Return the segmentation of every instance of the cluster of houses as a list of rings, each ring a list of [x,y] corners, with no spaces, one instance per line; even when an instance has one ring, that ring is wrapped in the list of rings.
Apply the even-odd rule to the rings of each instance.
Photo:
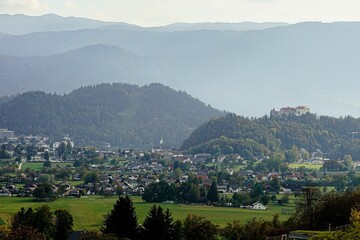
[[[11,144],[15,145],[20,144],[24,146],[30,145],[36,147],[36,154],[32,158],[33,161],[42,161],[45,152],[54,152],[59,147],[61,143],[64,143],[65,145],[70,144],[72,148],[76,145],[74,143],[69,137],[65,137],[60,141],[51,143],[49,137],[42,135],[23,135],[17,136],[14,131],[6,129],[0,129],[0,144]],[[55,155],[53,160],[57,160]],[[12,156],[13,152],[9,151]],[[22,151],[25,153],[25,150]]]
[[[152,150],[152,152],[147,153],[143,151],[126,151],[120,152],[104,151],[97,151],[96,154],[103,157],[105,156],[109,159],[121,156],[126,164],[110,165],[112,164],[102,165],[91,165],[89,170],[99,172],[99,181],[97,184],[89,183],[87,185],[81,184],[84,176],[79,173],[75,167],[70,168],[73,174],[70,180],[79,182],[78,186],[71,187],[80,193],[91,194],[96,194],[105,191],[115,193],[119,187],[127,194],[141,194],[146,186],[154,181],[159,181],[159,176],[170,184],[177,180],[186,181],[188,177],[187,172],[183,173],[180,179],[174,179],[174,163],[176,162],[187,165],[187,171],[191,172],[200,180],[202,184],[211,186],[212,179],[208,177],[208,172],[212,169],[205,163],[212,163],[221,162],[226,156],[221,156],[216,158],[208,154],[186,155],[177,150]],[[252,170],[238,170],[228,169],[230,176],[236,172],[239,176],[242,176],[249,180],[258,181],[269,181],[275,178],[281,179],[302,180],[309,180],[309,176],[305,176],[303,172],[290,171],[286,173],[272,172],[266,174],[262,173],[258,173]],[[218,192],[223,194],[230,193],[235,193],[248,192],[252,190],[247,187],[243,187],[238,184],[231,184],[227,182],[218,182]],[[36,181],[36,177],[32,176],[23,172],[19,172],[18,177],[12,181],[18,183]],[[144,154],[153,154],[157,157],[153,157],[145,161]],[[41,161],[45,160],[41,158],[41,152],[37,157]],[[241,156],[235,156],[234,159],[241,159]],[[165,163],[162,159],[171,159]],[[68,160],[71,166],[73,161]],[[4,188],[4,193],[0,195],[7,194]]]
[[[15,142],[17,141],[17,136],[16,138],[15,132],[7,129],[4,129],[0,128],[0,139],[4,139],[8,141]]]
[[[104,151],[95,151],[95,157],[102,159],[117,159],[114,164],[107,160],[104,164],[95,164],[89,165],[87,171],[98,173],[98,178],[96,182],[84,182],[84,173],[80,168],[72,167],[75,159],[79,159],[85,157],[86,149],[81,149],[70,158],[66,160],[68,164],[61,167],[70,170],[72,174],[68,182],[64,181],[51,185],[53,191],[62,197],[79,197],[83,195],[101,194],[102,195],[113,195],[124,193],[131,195],[141,195],[149,184],[163,180],[170,184],[177,182],[184,182],[188,180],[190,174],[199,180],[199,187],[204,186],[209,187],[213,181],[209,173],[216,171],[215,165],[221,165],[227,156],[213,156],[210,154],[205,154],[187,155],[178,150],[156,148],[149,151],[136,151],[132,150],[116,151],[112,151],[108,149]],[[28,173],[22,170],[18,171],[16,176],[8,176],[4,182],[4,176],[0,177],[0,196],[32,196],[33,191],[37,188],[38,183],[37,178],[41,176],[42,172]],[[233,169],[229,167],[222,170],[227,171],[229,175],[237,174],[238,176],[253,182],[268,182],[274,179],[300,181],[311,181],[316,180],[316,176],[299,171],[290,170],[286,172],[273,172],[263,173],[248,169]],[[44,162],[44,151],[49,151],[53,157],[49,158],[53,163],[61,160],[56,158],[55,149],[50,147],[48,143],[49,139],[43,136],[29,136],[21,138],[25,143],[36,144],[38,154],[29,161]],[[238,183],[231,183],[225,180],[220,180],[217,187],[218,192],[222,194],[247,193],[251,192],[251,186],[243,186]],[[317,161],[320,163],[327,160],[324,154],[319,150],[311,154],[311,161]],[[246,206],[246,208],[260,209],[267,209],[261,203],[257,202],[250,206]],[[246,161],[236,154],[232,154],[231,158],[246,165]],[[185,166],[179,175],[175,175],[175,164]],[[277,192],[284,193],[290,193],[291,189],[282,188]],[[269,185],[265,184],[265,190],[269,192],[274,191]],[[74,145],[69,138],[63,140],[64,143]],[[58,146],[62,143],[59,142],[52,146]],[[17,188],[20,184],[23,187]]]

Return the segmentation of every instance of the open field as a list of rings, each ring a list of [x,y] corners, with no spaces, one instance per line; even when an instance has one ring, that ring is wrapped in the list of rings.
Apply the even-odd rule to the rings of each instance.
[[[65,182],[71,185],[71,186],[75,186],[80,185],[84,183],[84,181],[78,181],[68,180]],[[57,183],[61,183],[63,181],[58,180],[60,181],[57,181]]]
[[[44,162],[25,162],[24,164],[23,162],[21,169],[24,170],[27,168],[29,168],[36,171],[41,170],[42,170]],[[61,167],[72,166],[72,164],[67,162],[52,162],[52,168]]]
[[[292,169],[296,169],[302,167],[304,167],[311,170],[319,170],[322,166],[323,165],[316,164],[300,163],[291,163],[290,165],[289,163],[289,168]]]
[[[30,207],[35,208],[40,205],[44,204],[48,204],[53,211],[57,209],[66,209],[73,215],[74,221],[74,228],[78,230],[83,229],[99,229],[101,225],[103,218],[112,208],[114,203],[117,199],[117,197],[106,198],[98,196],[87,196],[80,198],[60,198],[53,202],[43,203],[45,202],[34,202],[32,198],[6,197],[0,197],[0,219],[9,220],[12,214],[16,213],[22,207],[26,208]],[[273,204],[269,204],[269,210],[250,210],[246,209],[204,206],[194,205],[172,204],[157,204],[165,208],[169,208],[173,215],[174,219],[183,220],[190,213],[203,216],[222,227],[228,223],[237,220],[244,222],[253,218],[262,218],[266,220],[272,220],[274,214],[277,213],[280,215],[280,220],[285,220],[290,216],[281,213],[283,208],[294,209],[294,205],[286,206],[280,206]],[[140,197],[132,197],[133,199],[139,221],[142,222],[153,204],[149,203],[143,202]]]
[[[39,162],[24,162],[21,167],[22,170],[24,170],[28,168],[30,168],[32,170],[37,171],[42,169],[43,167],[43,163]]]

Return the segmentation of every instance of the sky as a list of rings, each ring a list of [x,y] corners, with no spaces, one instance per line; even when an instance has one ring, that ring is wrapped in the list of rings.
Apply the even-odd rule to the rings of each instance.
[[[194,22],[244,22],[248,21],[259,22],[279,22],[294,23],[308,21],[335,22],[336,21],[360,21],[360,0],[0,0],[0,13],[12,14],[41,15],[50,13],[54,13],[63,16],[72,16],[83,17],[105,21],[124,22],[130,23],[142,26],[159,26],[179,22],[193,23]]]

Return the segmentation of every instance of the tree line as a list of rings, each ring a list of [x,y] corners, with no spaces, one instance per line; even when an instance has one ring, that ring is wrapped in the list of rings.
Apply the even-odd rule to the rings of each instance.
[[[145,190],[142,196],[142,199],[147,202],[160,203],[167,201],[172,201],[178,203],[198,203],[219,202],[220,197],[217,188],[217,184],[214,180],[209,188],[203,186],[199,188],[199,180],[195,177],[190,176],[188,180],[181,183],[178,181],[174,184],[168,184],[166,181],[162,180],[158,182],[154,182],[146,186]]]
[[[298,206],[294,214],[288,219],[287,223],[291,228],[300,229],[321,230],[328,229],[329,223],[334,227],[345,225],[351,223],[351,212],[354,210],[359,210],[360,194],[360,190],[351,191],[350,189],[344,192],[339,192],[333,191],[326,193],[322,193],[319,187],[307,187],[303,189],[303,198],[298,204]]]

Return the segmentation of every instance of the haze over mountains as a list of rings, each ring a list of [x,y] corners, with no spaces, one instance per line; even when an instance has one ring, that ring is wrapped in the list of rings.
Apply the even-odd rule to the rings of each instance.
[[[285,23],[257,23],[253,22],[231,23],[194,23],[196,24],[180,23],[172,24],[165,26],[145,28],[131,24],[114,22],[108,22],[76,17],[62,17],[54,14],[50,14],[39,16],[28,16],[20,14],[13,15],[5,14],[0,14],[0,32],[16,35],[28,34],[33,32],[56,31],[67,31],[85,29],[91,29],[100,28],[116,30],[141,30],[164,31],[179,31],[210,30],[233,30],[237,31],[258,30],[279,26],[283,26],[288,25]]]
[[[360,96],[356,90],[360,88],[360,71],[358,64],[360,54],[360,22],[322,24],[314,22],[291,25],[280,24],[253,24],[249,27],[239,24],[178,24],[157,28],[143,28],[138,26],[91,21],[84,23],[75,18],[64,18],[51,15],[45,17],[53,17],[62,21],[75,22],[72,26],[87,29],[77,30],[64,27],[49,31],[45,28],[35,27],[39,32],[22,35],[0,35],[0,96],[9,95],[30,90],[42,90],[60,93],[69,93],[72,89],[85,85],[102,82],[117,82],[144,84],[158,82],[179,90],[184,90],[193,96],[217,108],[248,116],[261,116],[269,113],[270,109],[296,105],[308,105],[312,111],[320,114],[336,116],[345,115],[360,116]],[[19,16],[6,16],[9,22],[14,21],[13,27]],[[4,24],[0,24],[0,32],[9,33]],[[18,34],[23,30],[17,29]]]

